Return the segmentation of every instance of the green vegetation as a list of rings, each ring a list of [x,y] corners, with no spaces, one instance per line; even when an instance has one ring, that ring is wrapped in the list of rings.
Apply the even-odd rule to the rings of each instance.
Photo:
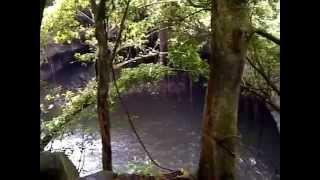
[[[45,133],[45,137],[43,139],[43,145],[47,145],[52,138],[58,136],[60,131],[80,112],[84,109],[91,105],[96,104],[96,81],[90,81],[84,89],[77,92],[68,91],[62,95],[65,99],[65,104],[61,108],[62,113],[55,117],[51,121],[45,122],[42,126],[43,130],[41,131]],[[159,64],[142,64],[135,68],[126,69],[122,69],[121,75],[117,82],[118,90],[122,93],[126,92],[131,89],[147,83],[156,84],[160,80],[166,75],[172,75],[175,73],[167,67]],[[117,100],[117,95],[115,87],[111,84],[109,103],[112,111]],[[49,95],[47,97],[50,101],[53,97]],[[55,95],[60,97],[60,94]]]
[[[136,161],[132,160],[134,161],[130,161],[128,164],[129,173],[137,174],[150,175],[148,176],[153,175],[157,175],[154,172],[154,166],[150,160],[146,160],[142,162],[140,161]]]
[[[223,118],[224,103],[229,105],[227,120],[219,125],[226,127],[233,126],[234,115],[237,110],[231,108],[236,102],[238,95],[234,95],[240,86],[243,94],[252,94],[262,99],[273,110],[280,112],[280,106],[276,101],[280,96],[280,25],[280,2],[276,0],[253,0],[242,2],[231,1],[225,4],[218,0],[223,5],[218,7],[216,12],[211,12],[212,1],[203,0],[163,1],[145,0],[131,0],[128,9],[128,14],[125,18],[125,24],[121,25],[127,2],[126,0],[109,0],[100,7],[105,7],[105,18],[101,22],[106,23],[105,26],[99,26],[92,4],[100,5],[99,1],[91,0],[54,0],[47,3],[43,13],[40,36],[41,53],[40,64],[48,63],[46,53],[50,44],[71,44],[75,42],[80,42],[90,45],[90,52],[82,53],[75,53],[74,58],[80,62],[96,63],[104,57],[107,63],[119,65],[134,59],[137,66],[132,68],[126,68],[119,66],[120,74],[117,80],[117,85],[121,94],[124,94],[135,88],[145,87],[149,84],[155,85],[166,76],[173,76],[181,71],[186,73],[196,82],[201,76],[209,80],[209,85],[212,89],[223,92],[217,97],[210,91],[207,96],[207,100],[217,99],[221,101],[219,120]],[[97,91],[100,80],[90,80],[85,87],[78,90],[64,90],[58,87],[50,88],[45,80],[40,82],[42,92],[40,110],[46,114],[41,122],[41,150],[55,137],[86,108],[100,106],[97,102]],[[168,65],[163,65],[158,62],[160,55],[160,44],[158,36],[165,28],[169,36],[164,40],[168,46]],[[110,91],[105,91],[108,96],[109,110],[113,110],[118,101],[115,86],[106,76],[111,73],[102,71]],[[134,173],[149,174],[152,169],[149,162],[141,165],[133,163],[128,164]],[[100,27],[101,32],[107,33],[106,42],[101,43],[102,38],[97,38],[99,34],[94,32]],[[209,59],[203,60],[201,55],[203,48],[210,55]],[[113,52],[116,54],[108,54],[116,45],[120,46]],[[58,100],[62,102],[60,108],[53,104]],[[155,62],[147,64],[144,60],[150,58]],[[117,37],[121,29],[123,31],[121,37]],[[208,117],[204,122],[214,121]],[[88,117],[97,115],[89,112]],[[97,68],[105,67],[98,63]],[[214,89],[217,84],[222,86]],[[210,144],[209,140],[204,142]],[[245,41],[240,40],[245,37]]]
[[[208,78],[209,74],[209,68],[208,64],[201,59],[197,50],[199,50],[195,43],[189,40],[181,42],[181,41],[172,42],[172,47],[169,51],[169,66],[170,66],[179,70],[186,71],[190,74],[193,80],[196,81],[200,76]]]

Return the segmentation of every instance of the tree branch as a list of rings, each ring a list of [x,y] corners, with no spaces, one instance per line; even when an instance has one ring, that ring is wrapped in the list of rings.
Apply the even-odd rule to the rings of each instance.
[[[120,44],[121,40],[122,33],[124,29],[124,23],[126,19],[127,16],[130,3],[131,0],[127,0],[126,6],[123,16],[121,20],[119,33],[118,33],[114,48],[113,49],[111,56],[111,62],[113,62],[115,58],[117,49]]]
[[[159,52],[155,53],[150,53],[150,54],[138,57],[122,62],[114,65],[114,69],[118,69],[129,63],[133,62],[138,61],[152,57],[157,57],[159,54]]]
[[[79,10],[77,10],[79,14],[79,16],[82,16],[83,17],[90,22],[91,25],[95,24],[94,20],[92,19],[87,15],[81,11]]]
[[[266,82],[272,89],[273,90],[280,96],[280,91],[276,86],[275,84],[271,82],[271,81],[267,76],[265,72],[264,73],[263,69],[261,69],[254,65],[254,64],[248,57],[246,58],[250,65],[252,67],[257,71]]]
[[[279,45],[280,45],[280,38],[278,38],[269,33],[268,33],[265,31],[260,29],[256,29],[253,33],[255,33],[275,43]]]
[[[187,0],[188,3],[192,6],[196,8],[202,8],[207,10],[211,10],[211,9],[199,4],[194,4],[196,3],[192,2],[192,0]]]
[[[262,100],[269,105],[276,111],[280,113],[280,107],[274,103],[270,100],[266,100],[268,99],[269,99],[269,98],[262,95],[257,92],[251,88],[245,85],[241,85],[241,89],[242,88],[247,91],[253,94]]]

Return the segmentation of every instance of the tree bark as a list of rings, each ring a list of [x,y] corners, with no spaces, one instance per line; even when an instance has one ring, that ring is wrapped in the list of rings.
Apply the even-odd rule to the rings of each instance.
[[[164,28],[168,26],[165,23],[161,23],[160,28],[159,35],[160,47],[159,60],[160,64],[167,65],[168,61],[167,57],[168,49],[168,28]]]
[[[108,95],[110,78],[111,66],[111,56],[110,52],[108,48],[107,39],[108,39],[106,29],[106,25],[105,21],[106,17],[105,13],[106,9],[106,0],[101,0],[98,6],[95,4],[95,0],[91,0],[91,4],[93,11],[95,15],[95,35],[98,42],[98,49],[97,70],[98,70],[97,75],[98,86],[97,89],[97,102],[98,120],[100,128],[102,143],[102,158],[103,170],[107,170],[112,171],[112,161],[111,148],[110,125],[109,107],[108,100]]]
[[[159,63],[165,65],[169,64],[168,63],[168,48],[169,30],[169,23],[166,17],[165,20],[160,22],[159,37],[159,45],[160,49],[159,58]],[[160,7],[162,12],[161,13],[165,18],[167,14],[164,13],[166,13],[165,10],[172,5],[171,4],[171,3],[167,4],[162,4]]]
[[[201,152],[198,175],[198,179],[209,180],[235,180],[235,165],[236,161],[235,154],[236,149],[237,123],[238,100],[239,100],[241,76],[242,76],[247,49],[248,39],[247,35],[250,31],[247,1],[239,1],[231,0],[227,1],[221,0],[212,0],[212,10],[211,25],[213,30],[212,39],[212,56],[210,60],[210,74],[208,84],[203,120],[202,145]]]
[[[41,24],[43,16],[43,12],[46,4],[46,0],[40,0],[40,26],[41,28]]]

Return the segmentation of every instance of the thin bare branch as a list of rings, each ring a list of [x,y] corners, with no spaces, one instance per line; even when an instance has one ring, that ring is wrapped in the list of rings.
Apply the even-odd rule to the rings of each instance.
[[[127,0],[126,6],[123,16],[121,20],[119,33],[118,33],[114,48],[113,49],[111,56],[111,62],[113,62],[115,58],[117,49],[120,44],[121,40],[122,33],[124,29],[124,25],[128,12],[129,7],[131,0]]]
[[[126,61],[113,65],[114,69],[118,69],[126,65],[127,64],[131,63],[132,62],[143,60],[147,58],[156,57],[159,55],[159,52],[155,53],[151,53],[147,55],[142,56],[133,58],[134,59],[130,59]]]
[[[271,101],[270,98],[266,97],[263,95],[262,95],[256,91],[254,90],[250,87],[246,85],[241,85],[241,89],[242,88],[247,91],[253,94],[262,100],[267,104],[271,106],[274,110],[280,113],[280,107]]]
[[[262,70],[261,65],[259,69],[248,57],[246,58],[251,67],[253,67],[261,76],[272,89],[273,90],[280,96],[280,91],[276,86],[275,84],[271,82],[271,81],[267,76],[263,69]]]

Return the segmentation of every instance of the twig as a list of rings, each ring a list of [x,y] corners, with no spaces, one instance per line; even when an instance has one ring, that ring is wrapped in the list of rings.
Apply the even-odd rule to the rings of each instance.
[[[246,58],[249,63],[261,76],[266,82],[278,95],[279,97],[280,95],[280,91],[271,81],[267,76],[265,72],[264,72],[262,68],[258,68],[259,67],[255,66],[253,62],[247,57],[248,58]],[[261,65],[259,66],[261,67]]]
[[[111,57],[111,62],[113,62],[115,58],[117,49],[120,44],[121,40],[121,36],[124,29],[124,23],[126,19],[127,16],[130,3],[131,0],[127,0],[126,6],[123,16],[121,20],[119,33],[118,33],[115,45],[112,52]]]
[[[243,85],[240,87],[248,91],[249,92],[253,93],[255,95],[261,99],[266,103],[272,107],[275,111],[280,112],[280,107],[270,101],[267,100],[267,97],[265,97],[262,95],[253,90],[252,90],[248,87]]]

